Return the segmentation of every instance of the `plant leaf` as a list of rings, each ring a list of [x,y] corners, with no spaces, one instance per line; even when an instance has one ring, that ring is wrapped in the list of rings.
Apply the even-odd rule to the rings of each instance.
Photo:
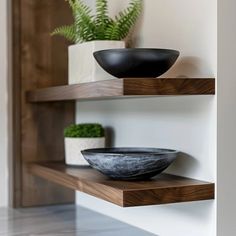
[[[73,8],[72,8],[74,12],[74,17],[75,21],[76,31],[79,37],[79,41],[89,41],[94,40],[94,37],[96,29],[96,25],[94,22],[94,16],[91,15],[91,11],[92,11],[89,7],[84,4],[83,4],[81,0],[74,0]]]
[[[127,37],[131,29],[135,24],[141,12],[142,8],[142,0],[131,0],[128,8],[122,11],[113,19],[108,16],[108,11],[107,0],[96,0],[96,15],[92,15],[92,9],[83,3],[82,0],[67,0],[73,13],[74,21],[73,25],[67,26],[63,26],[58,28],[53,31],[52,35],[59,35],[63,36],[69,40],[76,43],[81,42],[85,42],[95,40],[121,40]]]
[[[117,25],[119,26],[119,30],[120,32],[119,34],[120,38],[126,38],[129,33],[131,29],[135,24],[141,12],[142,8],[142,0],[133,0],[130,4],[128,8],[120,12],[118,16],[116,16]]]
[[[68,26],[62,26],[55,29],[51,34],[52,36],[55,35],[59,35],[64,37],[68,40],[72,42],[76,43],[77,39],[76,38],[76,33],[74,25],[70,25]]]
[[[105,31],[106,27],[110,24],[110,20],[108,16],[108,9],[107,0],[97,0],[96,3],[96,17],[95,21],[96,25],[96,35],[98,39],[104,39],[105,37]]]

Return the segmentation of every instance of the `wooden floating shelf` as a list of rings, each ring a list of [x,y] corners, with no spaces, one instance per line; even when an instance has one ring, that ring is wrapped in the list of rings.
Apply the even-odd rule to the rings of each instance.
[[[123,97],[144,96],[167,96],[190,95],[215,95],[215,78],[204,78],[200,79],[194,78],[167,78],[163,79],[151,78],[133,78],[128,78],[126,79],[118,79],[101,81],[81,84],[62,86],[52,87],[48,88],[38,89],[26,92],[26,100],[29,102],[51,102],[55,101],[78,100],[100,99],[117,98]]]
[[[162,174],[151,180],[147,181],[128,182],[124,181],[118,181],[112,180],[101,174],[99,172],[88,167],[69,167],[62,163],[53,163],[30,164],[29,169],[30,173],[74,190],[77,190],[107,201],[123,207],[139,206],[161,204],[195,201],[214,199],[214,184],[212,183],[196,180],[178,176],[167,174]]]

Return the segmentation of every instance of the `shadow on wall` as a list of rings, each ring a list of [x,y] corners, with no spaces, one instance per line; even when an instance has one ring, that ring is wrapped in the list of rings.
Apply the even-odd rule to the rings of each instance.
[[[186,153],[182,152],[180,152],[177,159],[175,161],[165,172],[168,173],[175,173],[181,170],[181,175],[183,176],[187,176],[192,172],[194,172],[199,168],[200,164],[198,160],[192,156]],[[106,133],[106,147],[114,147],[115,145],[115,131],[113,127],[105,127]]]
[[[180,152],[180,153],[178,157],[175,161],[166,171],[168,173],[174,173],[178,171],[179,170],[181,170],[181,175],[184,176],[188,176],[190,173],[194,172],[199,168],[200,164],[198,160],[192,156],[186,153]]]
[[[114,147],[115,143],[115,131],[113,127],[105,127],[106,144],[106,147]]]
[[[83,101],[77,102],[78,109],[81,109],[82,115],[86,120],[93,121],[96,119],[109,120],[108,117],[116,117],[116,119],[122,119],[126,117],[132,115],[137,119],[133,121],[135,121],[144,117],[153,121],[154,117],[161,117],[167,119],[172,119],[176,120],[186,118],[183,116],[194,118],[206,112],[210,112],[211,108],[214,103],[214,97],[205,95],[207,96],[196,96],[187,96],[181,96],[177,97],[173,96],[167,97],[158,97],[138,98],[115,100]],[[96,114],[99,118],[93,118]],[[106,114],[106,117],[103,115]]]
[[[177,215],[175,216],[177,217],[181,215],[183,217],[187,220],[191,219],[195,219],[199,221],[201,221],[207,224],[208,216],[208,215],[214,207],[215,203],[211,200],[206,201],[186,202],[187,203],[171,204],[155,206],[147,206],[145,210],[147,210],[149,214],[155,216],[158,211],[159,213],[161,209],[162,210],[163,216],[164,218],[164,216],[168,217],[168,213],[169,214]],[[134,215],[138,209],[139,208],[135,208],[134,207],[133,211]],[[177,225],[181,226],[181,222],[176,222],[176,227]],[[188,235],[192,235],[190,231]],[[126,211],[127,209],[123,210]],[[164,214],[165,211],[165,215]]]
[[[165,78],[165,77],[188,78],[193,78],[197,76],[195,75],[200,75],[196,77],[202,78],[201,77],[205,78],[206,76],[210,77],[210,74],[206,75],[205,71],[207,71],[207,66],[206,68],[207,62],[205,62],[200,58],[196,57],[184,56],[179,58],[174,66],[167,72],[160,77]]]
[[[175,173],[179,171],[177,170],[181,170],[181,175],[183,176],[187,176],[192,172],[194,172],[199,168],[200,164],[197,159],[190,155],[186,153],[182,152],[180,152],[177,159],[175,161],[165,172],[170,173]],[[115,145],[115,131],[113,127],[108,127],[110,126],[106,127],[105,126],[106,138],[106,147],[114,147]]]

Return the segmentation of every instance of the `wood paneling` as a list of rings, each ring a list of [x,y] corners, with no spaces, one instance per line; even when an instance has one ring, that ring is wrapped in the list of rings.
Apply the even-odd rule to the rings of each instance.
[[[21,167],[21,127],[20,129],[21,121],[21,99],[20,101],[21,93],[21,83],[20,79],[21,69],[21,58],[20,54],[21,50],[20,30],[21,26],[20,15],[21,13],[20,8],[21,0],[12,0],[12,28],[13,44],[12,42],[13,57],[12,61],[14,70],[12,71],[13,79],[12,87],[13,101],[13,107],[12,111],[13,115],[13,128],[14,132],[13,139],[13,168],[12,166],[13,172],[12,183],[11,196],[12,200],[11,205],[15,207],[20,207],[21,205],[22,172]]]
[[[142,79],[119,79],[102,81],[82,84],[55,87],[40,89],[33,90],[26,93],[26,97],[27,101],[32,102],[60,101],[71,100],[105,99],[112,98],[139,96],[163,96],[194,95],[211,95],[215,94],[215,79],[198,79],[194,78],[190,79],[182,79],[178,78],[170,79],[156,79],[144,78]]]
[[[214,184],[202,181],[166,174],[162,174],[148,181],[135,181],[131,182],[125,181],[118,181],[112,180],[101,174],[99,172],[88,167],[70,167],[60,163],[45,163],[37,164],[32,163],[28,166],[30,172],[45,179],[59,184],[72,189],[81,191],[123,207],[140,206],[147,205],[172,203],[194,201],[214,199]]]
[[[27,172],[26,163],[34,161],[43,161],[48,160],[53,161],[64,160],[63,129],[66,125],[74,122],[74,115],[75,109],[74,102],[68,102],[49,104],[30,104],[25,101],[25,91],[33,89],[67,84],[67,48],[68,44],[63,38],[50,37],[50,32],[57,26],[71,21],[71,13],[66,2],[62,0],[13,0],[13,30],[14,52],[13,59],[14,77],[13,81],[14,93],[14,134],[16,134],[14,141],[14,172],[15,176],[14,193],[14,207],[34,206],[51,204],[72,202],[74,199],[74,192],[67,189],[44,180],[39,179]]]

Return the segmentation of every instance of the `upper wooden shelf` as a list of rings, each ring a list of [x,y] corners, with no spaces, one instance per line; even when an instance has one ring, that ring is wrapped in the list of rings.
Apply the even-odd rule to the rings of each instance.
[[[44,163],[38,164],[29,164],[29,169],[30,173],[66,187],[83,192],[123,207],[139,206],[183,202],[205,200],[214,199],[214,184],[212,183],[196,180],[182,177],[168,174],[162,174],[148,181],[136,181],[132,182],[124,181],[118,181],[112,180],[101,174],[99,172],[88,167],[69,167],[62,163]]]
[[[77,100],[100,99],[117,98],[121,97],[144,96],[162,96],[195,95],[215,95],[215,78],[167,78],[163,79],[151,78],[140,78],[136,79],[128,78],[126,79],[119,79],[100,81],[96,82],[72,85],[52,87],[48,88],[38,89],[26,92],[26,98],[28,102],[45,102],[56,101]]]

